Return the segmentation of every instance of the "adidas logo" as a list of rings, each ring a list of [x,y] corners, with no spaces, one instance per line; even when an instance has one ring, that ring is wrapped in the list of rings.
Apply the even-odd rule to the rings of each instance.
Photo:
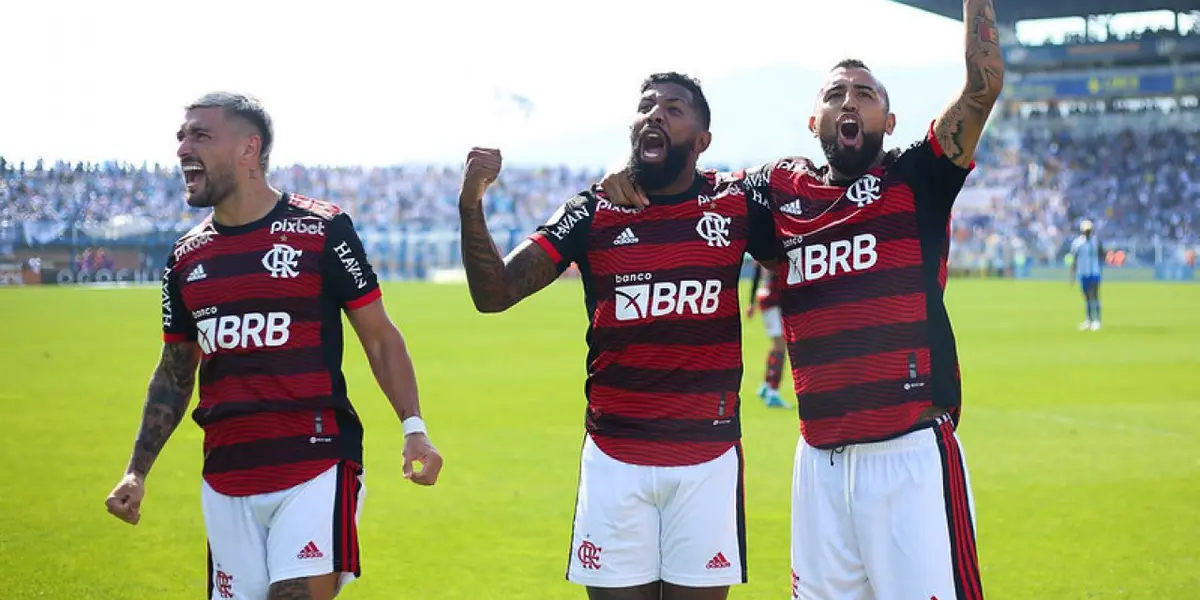
[[[186,279],[187,282],[192,282],[201,280],[206,278],[206,274],[204,270],[203,265],[201,264],[191,271],[191,272]]]
[[[297,559],[316,559],[323,558],[324,554],[320,551],[314,542],[310,540],[298,554]]]
[[[622,231],[613,242],[613,246],[635,244],[639,242],[637,236],[633,233],[632,229],[628,227]]]
[[[706,565],[706,569],[722,569],[731,567],[732,565],[724,556],[722,552],[718,552]]]
[[[798,199],[781,206],[780,211],[786,214],[797,216],[801,216],[803,212],[801,202],[802,201]]]

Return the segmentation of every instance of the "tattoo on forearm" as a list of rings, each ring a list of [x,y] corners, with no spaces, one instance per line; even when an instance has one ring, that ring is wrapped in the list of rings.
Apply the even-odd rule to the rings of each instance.
[[[268,595],[268,600],[313,600],[307,580],[303,579],[292,579],[277,582],[270,585]]]
[[[479,310],[486,312],[497,312],[505,310],[519,301],[553,282],[558,276],[556,265],[545,252],[532,246],[527,242],[520,245],[503,260],[491,237],[481,206],[460,207],[463,262],[472,299]]]
[[[935,132],[947,157],[954,162],[963,166],[970,161],[991,111],[1002,90],[1004,75],[1004,65],[999,43],[999,37],[992,0],[965,0],[964,5],[964,21],[967,29],[966,44],[966,58],[967,80],[962,94],[946,111],[938,121]]]
[[[141,426],[138,434],[130,464],[130,470],[142,476],[147,474],[167,441],[184,416],[194,387],[195,373],[199,358],[198,349],[194,344],[182,343],[165,343],[160,360],[150,380]]]

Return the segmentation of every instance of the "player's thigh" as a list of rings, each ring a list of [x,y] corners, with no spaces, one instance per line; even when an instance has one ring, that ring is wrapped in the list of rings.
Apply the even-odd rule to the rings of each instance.
[[[925,430],[908,435],[926,438],[927,442],[912,450],[894,454],[862,457],[857,470],[859,494],[854,504],[855,519],[867,573],[877,600],[900,600],[935,597],[941,600],[982,600],[982,587],[976,549],[973,502],[965,461],[959,441],[950,424],[935,429]]]
[[[358,521],[365,495],[365,488],[361,469],[353,463],[341,462],[311,480],[279,494],[278,504],[268,525],[267,558],[271,583],[314,578],[334,582],[334,592],[361,575],[358,535]]]
[[[676,585],[664,582],[661,596],[662,600],[725,600],[728,598],[730,587],[728,586],[696,588]]]
[[[649,497],[650,468],[621,462],[603,453],[586,435],[581,455],[580,471],[567,576],[568,581],[592,588],[630,588],[658,582],[660,559],[659,536],[660,524],[658,510]]]
[[[782,338],[783,330],[781,310],[779,306],[773,306],[762,311],[762,318],[767,335],[771,338]]]
[[[654,582],[647,584],[623,588],[609,588],[587,587],[588,600],[663,600],[661,582]]]
[[[267,600],[333,600],[337,594],[340,586],[340,573],[330,573],[320,576],[297,579],[292,579],[274,582],[270,586]]]
[[[850,513],[846,492],[850,479],[850,471],[846,454],[812,447],[799,439],[793,467],[791,523],[791,597],[795,600],[872,600]]]
[[[683,467],[661,467],[656,469],[655,480],[660,498],[662,563],[660,575],[662,582],[692,588],[724,587],[747,582],[746,541],[742,448],[736,445],[717,458],[702,464]]]
[[[266,535],[265,525],[258,522],[252,512],[247,498],[226,496],[215,491],[206,483],[202,483],[201,502],[208,540],[208,599],[213,600],[261,600],[265,598],[270,580],[267,562]]]

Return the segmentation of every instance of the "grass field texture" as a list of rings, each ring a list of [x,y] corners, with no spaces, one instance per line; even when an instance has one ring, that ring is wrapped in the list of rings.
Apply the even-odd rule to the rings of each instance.
[[[1076,332],[1084,315],[1080,294],[1064,282],[953,281],[947,294],[959,342],[966,396],[961,430],[976,496],[978,533],[985,590],[989,599],[1197,599],[1200,592],[1200,285],[1121,283],[1104,287],[1105,330]],[[398,283],[385,288],[386,305],[406,335],[415,358],[430,435],[447,460],[438,486],[421,489],[401,479],[401,430],[349,330],[345,366],[352,397],[366,424],[367,496],[361,531],[364,577],[341,596],[348,599],[581,599],[584,592],[563,580],[582,428],[585,318],[579,284],[563,281],[503,315],[477,315],[464,287]],[[4,599],[201,599],[205,588],[205,539],[199,506],[200,430],[189,420],[182,424],[151,474],[141,525],[132,528],[105,514],[103,500],[122,472],[137,427],[146,381],[159,353],[158,289],[0,289],[3,336],[0,396],[8,433],[0,439],[0,558]],[[780,600],[789,594],[788,521],[791,461],[798,433],[794,410],[768,410],[752,395],[762,376],[766,340],[758,320],[746,326],[745,426],[750,584],[734,588],[731,598]]]

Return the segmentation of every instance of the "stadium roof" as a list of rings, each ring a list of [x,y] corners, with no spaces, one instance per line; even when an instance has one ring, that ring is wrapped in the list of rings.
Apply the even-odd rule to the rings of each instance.
[[[1160,10],[1188,11],[1197,9],[1197,0],[1057,0],[1053,1],[1039,0],[996,0],[995,5],[998,21],[1009,24],[1024,20],[1080,16],[1090,14],[1106,14]],[[893,0],[899,3],[951,18],[962,19],[962,0]]]

